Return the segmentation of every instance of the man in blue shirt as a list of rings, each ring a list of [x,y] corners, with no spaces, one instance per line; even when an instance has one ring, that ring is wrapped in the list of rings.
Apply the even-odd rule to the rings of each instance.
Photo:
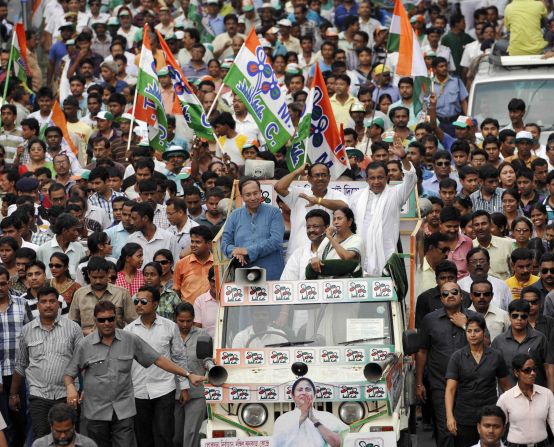
[[[445,131],[454,137],[455,129],[451,123],[456,120],[459,115],[467,115],[467,103],[468,93],[466,88],[463,83],[459,78],[450,76],[448,70],[448,61],[442,57],[436,57],[432,63],[433,71],[435,76],[434,85],[434,91],[437,96],[436,111],[440,126]]]
[[[70,22],[64,22],[59,28],[62,40],[54,43],[50,49],[48,58],[47,85],[51,85],[54,75],[58,69],[62,58],[67,54],[67,49],[66,42],[73,36],[75,25]]]
[[[344,2],[336,7],[335,14],[335,24],[337,28],[341,31],[345,31],[345,21],[346,17],[351,16],[358,16],[358,5],[352,0],[344,0]]]
[[[209,0],[206,2],[207,10],[207,15],[205,18],[210,29],[208,31],[215,36],[222,34],[225,30],[223,17],[219,14],[220,10],[220,5],[218,0]]]

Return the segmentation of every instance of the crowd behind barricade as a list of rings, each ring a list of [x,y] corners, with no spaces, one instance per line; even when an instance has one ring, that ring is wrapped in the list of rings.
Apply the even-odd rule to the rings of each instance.
[[[198,338],[215,337],[219,304],[212,244],[217,235],[223,253],[237,267],[263,267],[268,280],[298,280],[335,277],[381,276],[388,258],[398,250],[401,209],[415,189],[424,220],[418,235],[415,322],[422,344],[416,356],[416,387],[424,429],[433,430],[437,447],[499,447],[503,433],[508,447],[549,446],[554,419],[554,139],[541,140],[541,124],[526,121],[530,105],[520,98],[502,98],[505,107],[479,121],[468,115],[468,94],[479,62],[491,52],[513,56],[554,55],[554,9],[549,1],[420,0],[405,5],[431,81],[422,105],[417,79],[398,75],[399,53],[387,51],[393,7],[388,2],[300,0],[231,0],[49,0],[35,1],[22,38],[5,1],[0,0],[0,120],[0,188],[2,193],[0,251],[0,446],[198,447],[207,408],[203,388],[205,365],[196,355]],[[336,179],[326,163],[291,162],[291,141],[271,152],[247,105],[223,81],[252,30],[257,34],[276,82],[295,128],[305,113],[311,84],[319,65],[350,166]],[[167,124],[166,151],[155,150],[147,124],[137,116],[137,88],[145,26]],[[251,325],[233,337],[233,348],[281,343],[299,316],[286,309],[275,315],[260,307]],[[208,118],[218,141],[195,137],[176,96],[165,42]],[[294,396],[316,445],[341,442],[329,426],[313,417],[310,399]],[[259,180],[249,176],[256,162],[271,162],[276,204],[266,203]],[[331,179],[368,184],[350,197],[331,187]],[[304,384],[299,392],[313,394],[313,384]],[[25,70],[17,63],[24,52]],[[238,208],[232,192],[243,202]]]

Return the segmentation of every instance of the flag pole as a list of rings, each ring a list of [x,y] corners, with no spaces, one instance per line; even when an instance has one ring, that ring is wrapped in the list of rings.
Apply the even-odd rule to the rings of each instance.
[[[8,62],[7,71],[4,88],[2,99],[2,106],[4,103],[7,95],[9,82],[11,73],[11,69],[13,64],[13,59],[14,51],[13,51],[15,44],[15,39],[17,38],[16,33],[14,28],[12,35],[12,44],[10,50],[10,54]]]
[[[376,98],[377,100],[374,106],[371,117],[371,121],[373,121],[378,103],[379,99],[380,85],[378,85]],[[364,156],[368,154],[367,153],[369,147],[370,139],[369,135],[368,138],[365,149],[364,150]],[[383,70],[385,69],[387,60],[388,58],[388,49],[385,53],[385,57],[382,66],[383,64]]]
[[[209,120],[209,118],[212,112],[216,105],[223,88],[225,84],[222,81],[215,98],[211,106],[206,115],[206,119]]]
[[[132,119],[130,125],[128,141],[127,146],[126,155],[129,153],[130,149],[135,119],[136,109],[136,104],[138,96],[138,87],[139,86],[135,85],[135,90],[132,111]],[[144,44],[144,36],[143,38],[143,42],[141,46],[141,51],[139,59],[139,64],[138,66],[140,71],[143,54]],[[148,32],[148,26],[149,25],[145,24],[144,33]]]

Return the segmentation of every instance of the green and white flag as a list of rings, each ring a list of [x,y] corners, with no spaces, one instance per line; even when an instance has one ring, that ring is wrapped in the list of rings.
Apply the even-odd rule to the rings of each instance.
[[[300,119],[298,127],[291,146],[287,151],[286,157],[286,161],[289,171],[292,172],[297,169],[306,162],[306,142],[310,136],[311,116],[313,107],[314,89],[310,89],[305,105],[303,113]]]
[[[148,137],[150,145],[156,150],[163,152],[167,149],[167,120],[164,109],[161,96],[161,90],[157,76],[156,69],[156,63],[154,59],[148,35],[148,25],[145,25],[143,36],[143,42],[138,76],[137,81],[137,100],[133,112],[136,119],[146,122],[148,126]]]
[[[272,152],[276,152],[284,146],[294,133],[294,128],[285,99],[285,95],[280,88],[272,68],[262,47],[254,29],[252,29],[223,81],[225,85],[229,86],[245,105],[248,111],[262,133],[268,148]]]

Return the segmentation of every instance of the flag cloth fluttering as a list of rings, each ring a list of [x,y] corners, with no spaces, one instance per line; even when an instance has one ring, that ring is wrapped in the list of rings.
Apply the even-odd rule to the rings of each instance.
[[[262,133],[268,148],[271,152],[275,152],[285,145],[294,133],[294,128],[285,99],[285,95],[279,86],[274,72],[254,29],[252,29],[223,81],[225,85],[229,86],[244,104]]]
[[[58,127],[62,130],[63,138],[73,153],[78,157],[78,149],[73,140],[70,136],[67,127],[67,121],[64,113],[60,106],[59,102],[55,101],[52,108],[51,121],[54,125]]]
[[[146,122],[148,129],[148,139],[151,146],[158,151],[164,152],[167,147],[167,119],[164,109],[161,94],[161,88],[157,77],[156,68],[156,63],[154,59],[148,35],[148,25],[145,25],[143,33],[143,42],[141,52],[139,71],[137,81],[137,99],[133,112],[136,119]]]
[[[329,168],[332,180],[336,180],[345,170],[351,168],[348,159],[345,147],[341,140],[339,132],[334,116],[324,79],[318,63],[316,62],[315,70],[310,93],[312,99],[310,135],[307,145],[306,155],[311,163],[323,163]]]
[[[407,76],[414,78],[414,91],[413,95],[414,107],[414,111],[416,115],[422,110],[424,102],[423,98],[430,88],[430,81],[422,50],[401,0],[395,0],[394,12],[391,22],[387,44],[387,52],[398,52],[398,62],[396,68],[396,74],[400,76]]]
[[[197,137],[215,141],[215,137],[211,126],[207,119],[205,112],[199,100],[192,90],[179,65],[160,32],[156,30],[160,45],[164,54],[167,67],[180,108],[187,126],[192,129]]]
[[[29,71],[27,57],[27,47],[24,27],[23,23],[16,23],[14,26],[13,39],[10,57],[12,58],[12,64],[15,75],[23,85],[28,92],[33,93],[28,86],[28,81],[30,76]]]
[[[306,100],[304,109],[300,118],[297,130],[289,148],[288,148],[286,156],[286,162],[290,173],[297,169],[303,164],[308,161],[306,157],[306,144],[307,140],[310,136],[311,119],[313,104],[313,94],[314,90],[310,89]]]

